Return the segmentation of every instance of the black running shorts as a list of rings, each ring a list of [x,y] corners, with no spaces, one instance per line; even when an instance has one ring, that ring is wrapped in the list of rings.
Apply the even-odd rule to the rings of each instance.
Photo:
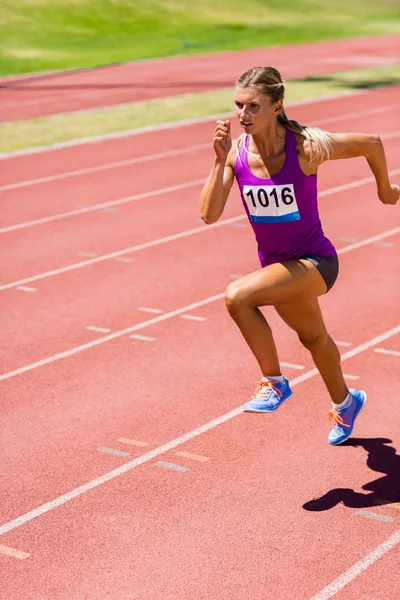
[[[339,270],[339,263],[337,255],[331,256],[322,256],[310,254],[300,257],[303,259],[310,261],[317,269],[320,273],[326,283],[328,292],[332,288],[337,278]]]

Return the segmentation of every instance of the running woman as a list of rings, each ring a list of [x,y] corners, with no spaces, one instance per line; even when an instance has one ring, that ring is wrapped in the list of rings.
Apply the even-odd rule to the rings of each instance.
[[[215,223],[221,216],[235,178],[239,186],[244,207],[256,238],[261,269],[242,277],[229,285],[226,292],[226,306],[259,364],[262,376],[253,397],[244,407],[244,411],[267,413],[275,411],[293,395],[287,378],[282,374],[271,329],[259,308],[272,305],[286,324],[296,332],[300,341],[311,353],[314,362],[327,388],[333,404],[329,417],[334,424],[328,438],[330,445],[340,444],[351,435],[356,418],[366,402],[366,392],[347,388],[341,368],[339,351],[326,329],[317,298],[332,289],[338,274],[338,258],[334,246],[324,235],[318,213],[317,196],[317,172],[320,165],[329,160],[365,157],[376,180],[378,197],[383,204],[396,204],[400,194],[399,186],[390,184],[384,150],[379,136],[374,134],[335,134],[301,125],[287,118],[283,106],[285,87],[279,72],[271,67],[255,67],[242,74],[236,82],[234,97],[236,113],[244,132],[233,145],[228,121],[217,121],[213,137],[214,163],[200,197],[200,215],[206,224]]]

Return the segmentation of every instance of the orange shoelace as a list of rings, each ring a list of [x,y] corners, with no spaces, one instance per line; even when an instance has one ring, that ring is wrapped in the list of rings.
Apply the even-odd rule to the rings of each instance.
[[[338,426],[349,427],[351,426],[345,423],[344,423],[343,419],[337,409],[333,408],[330,412],[329,410],[328,416],[329,420],[334,422],[334,426],[336,427]]]
[[[269,380],[261,380],[258,384],[254,393],[254,397],[260,399],[265,400],[269,392],[273,391],[275,393],[280,397],[282,396],[282,392],[273,384],[277,383]]]

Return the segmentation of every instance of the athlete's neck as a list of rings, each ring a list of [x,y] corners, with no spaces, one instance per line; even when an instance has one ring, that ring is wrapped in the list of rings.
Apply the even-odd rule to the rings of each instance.
[[[258,153],[259,155],[264,157],[275,156],[281,153],[285,148],[285,142],[286,128],[277,122],[269,128],[251,136],[249,146],[249,152]]]

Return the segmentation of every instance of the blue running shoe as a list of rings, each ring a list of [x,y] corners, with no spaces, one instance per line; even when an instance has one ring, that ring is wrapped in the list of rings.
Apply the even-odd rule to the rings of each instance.
[[[328,437],[328,443],[332,445],[336,445],[340,444],[349,438],[353,431],[356,418],[364,406],[366,402],[367,397],[365,392],[361,390],[349,389],[351,396],[351,403],[346,407],[340,410],[332,409],[329,413],[329,419],[335,423],[335,424]]]
[[[258,384],[253,397],[249,402],[244,405],[244,412],[263,412],[265,413],[272,412],[278,409],[280,405],[290,398],[293,394],[288,381],[285,377],[283,383],[263,378]]]

